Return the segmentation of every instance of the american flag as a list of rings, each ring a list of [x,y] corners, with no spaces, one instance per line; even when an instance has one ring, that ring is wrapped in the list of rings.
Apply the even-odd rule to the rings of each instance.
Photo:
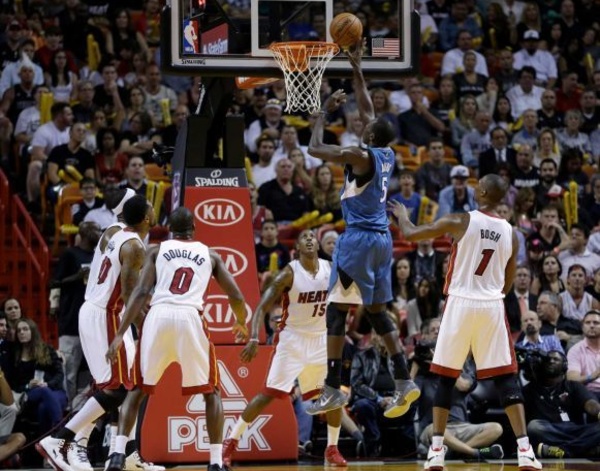
[[[399,38],[372,38],[372,56],[397,57],[400,55],[400,49]]]

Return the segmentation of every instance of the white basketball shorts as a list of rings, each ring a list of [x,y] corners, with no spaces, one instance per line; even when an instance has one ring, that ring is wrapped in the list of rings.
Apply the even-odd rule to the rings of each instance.
[[[219,377],[214,345],[209,340],[207,333],[207,328],[198,310],[191,306],[181,306],[169,304],[159,304],[151,307],[144,320],[140,335],[137,360],[139,373],[141,377],[136,379],[146,393],[153,393],[156,385],[169,365],[174,362],[179,364],[182,372],[182,394],[187,395],[213,392],[218,386]]]
[[[268,374],[265,387],[262,393],[276,397],[284,397],[292,392],[296,378],[304,399],[309,399],[315,396],[323,386],[327,370],[327,338],[325,333],[316,335],[302,334],[284,329],[279,333]]]
[[[470,350],[472,352],[477,368],[477,378],[482,379],[517,372],[517,365],[509,329],[505,314],[504,304],[502,299],[486,301],[449,296],[446,302],[431,367],[431,372],[452,377],[459,377]]]
[[[79,316],[79,332],[82,348],[92,376],[98,387],[102,389],[116,389],[122,385],[131,390],[134,384],[131,370],[133,366],[135,357],[135,345],[130,328],[125,335],[123,343],[114,363],[110,364],[105,358],[108,348],[113,339],[120,324],[120,317],[109,313],[104,309],[89,302],[85,302],[80,309]]]

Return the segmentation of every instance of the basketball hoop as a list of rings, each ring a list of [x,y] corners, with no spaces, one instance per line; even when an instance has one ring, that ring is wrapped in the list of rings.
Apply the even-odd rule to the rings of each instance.
[[[283,71],[286,89],[286,106],[285,111],[305,111],[311,113],[318,111],[321,105],[320,98],[320,88],[325,68],[330,60],[339,52],[339,47],[336,43],[301,41],[295,42],[277,42],[270,45],[269,49]]]

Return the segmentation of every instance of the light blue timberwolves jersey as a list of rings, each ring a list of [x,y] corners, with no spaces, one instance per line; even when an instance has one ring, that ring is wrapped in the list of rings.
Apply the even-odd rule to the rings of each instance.
[[[378,231],[388,231],[389,222],[386,211],[387,191],[390,177],[395,165],[395,153],[390,147],[380,148],[371,147],[367,149],[373,161],[374,168],[372,179],[363,182],[364,176],[357,177],[351,173],[346,165],[344,186],[341,190],[341,202],[344,219],[347,227]]]

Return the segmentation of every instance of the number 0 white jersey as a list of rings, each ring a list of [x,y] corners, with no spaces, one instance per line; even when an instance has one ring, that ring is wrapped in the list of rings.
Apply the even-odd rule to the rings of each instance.
[[[458,297],[481,300],[503,299],[503,290],[505,282],[505,269],[513,251],[512,236],[512,228],[508,222],[501,218],[476,210],[469,212],[470,219],[468,227],[462,238],[453,245],[445,284],[444,293]]]
[[[163,303],[192,306],[199,310],[203,308],[203,301],[212,273],[212,266],[208,247],[200,242],[183,240],[169,240],[161,243],[156,260],[156,273],[157,279],[154,293],[152,297],[151,306]]]
[[[296,332],[315,335],[323,335],[326,330],[326,321],[325,314],[331,266],[328,261],[319,259],[319,269],[315,277],[304,269],[299,260],[291,261],[289,265],[295,275],[291,289],[284,293],[282,304],[283,309],[281,325],[281,329],[288,328]]]
[[[110,313],[118,314],[123,306],[123,302],[121,298],[121,283],[120,279],[122,267],[120,257],[120,252],[123,245],[130,240],[135,239],[143,244],[138,234],[128,229],[123,229],[112,236],[99,260],[99,266],[94,271],[90,270],[85,296],[85,300],[90,302],[99,307],[106,308]],[[96,263],[96,253],[92,262]]]

